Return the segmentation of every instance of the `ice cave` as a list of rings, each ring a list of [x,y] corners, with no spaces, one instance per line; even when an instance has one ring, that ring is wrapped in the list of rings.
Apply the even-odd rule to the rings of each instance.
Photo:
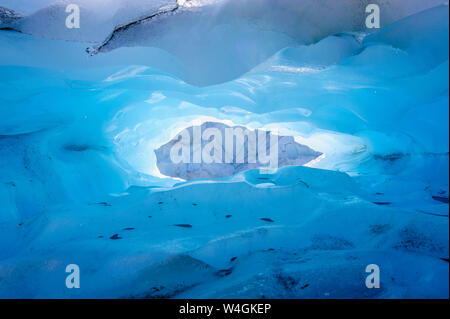
[[[0,0],[0,298],[174,298],[365,299],[416,298],[449,299],[449,9],[447,0]],[[195,163],[171,163],[170,150],[181,132],[191,132],[206,127],[221,136],[230,128],[269,133],[262,149],[230,157],[231,162]],[[251,157],[259,157],[272,135],[276,137],[278,166],[274,169],[250,163]],[[377,265],[381,274],[379,288],[367,287],[367,265]],[[367,28],[367,8],[372,3],[379,8],[380,28]],[[79,287],[67,287],[69,265],[76,265],[80,273]],[[79,16],[66,8],[73,3]],[[242,140],[245,146],[251,144],[249,135]],[[209,134],[201,146],[212,141]],[[186,156],[193,158],[194,146]],[[241,155],[245,162],[234,162]],[[211,149],[222,152],[221,145]]]

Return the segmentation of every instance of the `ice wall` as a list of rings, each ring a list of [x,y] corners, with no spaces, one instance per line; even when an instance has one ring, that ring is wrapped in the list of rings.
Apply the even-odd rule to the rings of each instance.
[[[192,1],[180,3],[181,12],[146,21],[147,15],[169,3],[151,2],[145,13],[138,7],[145,2],[131,2],[126,17],[122,1],[115,1],[98,16],[101,27],[70,32],[53,27],[62,23],[60,3],[33,13],[19,10],[21,2],[0,1],[0,5],[22,12],[27,17],[8,27],[28,26],[31,34],[0,30],[0,297],[158,297],[387,298],[448,298],[448,111],[448,5],[433,6],[435,1],[383,1],[384,27],[372,34],[345,31],[359,25],[363,15],[351,13],[357,1],[321,2],[326,7],[317,7],[318,1],[274,1],[270,11],[267,1],[206,3]],[[323,154],[307,167],[288,166],[270,174],[248,169],[225,179],[183,182],[160,174],[155,151],[173,138],[181,129],[209,121],[277,132]],[[381,290],[366,290],[363,284],[365,265],[378,262],[389,279]],[[77,262],[86,273],[84,290],[70,291],[64,287],[64,266]],[[85,50],[103,41],[117,24],[141,21],[108,41],[98,54],[89,57]],[[78,2],[95,14],[100,2]],[[328,276],[332,285],[318,279]]]

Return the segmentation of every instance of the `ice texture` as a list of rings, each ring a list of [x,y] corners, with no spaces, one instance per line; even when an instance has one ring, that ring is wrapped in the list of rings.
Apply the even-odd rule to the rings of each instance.
[[[244,74],[283,48],[300,44],[311,44],[338,32],[365,31],[365,7],[370,3],[378,3],[383,13],[381,22],[383,26],[410,15],[445,2],[444,0],[325,0],[321,1],[311,0],[173,0],[112,0],[102,1],[80,0],[61,0],[56,2],[40,1],[31,7],[40,9],[27,15],[12,26],[16,30],[39,37],[85,42],[90,54],[109,51],[125,46],[143,46],[160,48],[170,53],[184,63],[187,72],[182,79],[192,84],[204,86],[229,81]],[[81,11],[81,29],[70,29],[64,27],[67,14],[65,10],[68,4],[79,4]],[[3,4],[1,0],[0,5],[7,7],[12,4],[8,2]],[[9,6],[10,9],[22,8],[18,5]]]
[[[11,28],[11,26],[22,17],[19,14],[12,10],[2,7],[0,7],[0,29],[4,29]]]
[[[59,27],[65,2],[33,1],[29,8],[24,1],[0,0],[0,6],[21,14],[2,9],[0,24],[0,35],[0,298],[448,298],[449,290],[449,122],[448,5],[437,1],[380,1],[384,12],[381,30],[365,30],[362,25],[365,1],[272,1],[268,1],[178,2],[183,11],[148,20],[144,19],[175,3],[164,1],[109,1],[110,7],[95,1],[70,1],[83,6],[82,29],[70,31]],[[183,129],[203,123],[215,123],[276,132],[322,155],[302,166],[292,164],[270,172],[255,169],[234,172],[232,176],[181,181],[159,169],[156,151],[169,142]],[[81,266],[81,289],[66,289],[66,268],[70,263]],[[366,289],[366,268],[370,263],[381,266],[381,289]],[[142,21],[99,47],[119,25]],[[99,53],[89,57],[86,47],[98,48]]]

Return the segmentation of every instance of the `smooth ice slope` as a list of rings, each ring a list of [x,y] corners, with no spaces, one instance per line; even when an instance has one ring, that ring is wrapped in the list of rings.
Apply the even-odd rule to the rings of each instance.
[[[3,224],[0,231],[14,241],[1,247],[3,257],[1,296],[34,298],[65,297],[155,298],[164,297],[235,298],[288,298],[293,297],[336,298],[375,297],[379,298],[442,297],[448,294],[448,264],[439,258],[448,255],[448,218],[378,206],[361,198],[359,189],[349,177],[342,173],[298,167],[283,169],[274,176],[263,175],[275,185],[268,188],[255,187],[250,181],[259,178],[257,171],[250,171],[241,182],[208,183],[204,182],[181,185],[172,189],[133,188],[119,198],[109,197],[106,203],[89,204],[67,210],[56,209],[21,225]],[[381,266],[387,279],[380,290],[369,290],[364,287],[365,266],[375,261]],[[83,289],[69,290],[59,284],[65,277],[64,268],[67,263],[76,263],[84,270]],[[414,281],[414,288],[408,286]]]

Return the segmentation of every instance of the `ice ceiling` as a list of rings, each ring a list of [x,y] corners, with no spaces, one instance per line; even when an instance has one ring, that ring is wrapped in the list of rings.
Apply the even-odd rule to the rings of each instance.
[[[104,251],[105,258],[112,263],[144,249],[156,249],[158,256],[177,255],[168,262],[178,266],[180,256],[190,255],[184,262],[198,272],[197,261],[219,269],[225,267],[225,260],[213,251],[218,247],[231,255],[240,253],[235,234],[243,230],[262,236],[249,216],[259,210],[266,214],[284,207],[276,219],[293,228],[265,230],[271,233],[258,243],[242,243],[247,254],[273,245],[282,247],[293,238],[300,244],[311,241],[321,250],[337,245],[345,251],[358,247],[364,251],[360,257],[366,261],[366,250],[377,250],[383,260],[391,260],[391,248],[414,237],[431,238],[424,246],[407,247],[416,253],[437,258],[448,257],[448,87],[448,5],[444,1],[274,0],[195,0],[177,1],[149,0],[69,1],[81,5],[81,29],[63,28],[67,2],[0,0],[0,6],[16,11],[15,19],[6,19],[5,9],[0,14],[0,39],[0,230],[0,280],[3,259],[11,258],[10,267],[27,267],[20,250],[31,245],[39,252],[30,258],[41,258],[54,243],[52,232],[62,241],[85,240],[89,248],[77,250],[73,256],[82,259],[83,252],[95,250],[97,246],[84,237],[88,231],[74,230],[75,224],[101,225],[103,210],[112,205],[111,224],[105,223],[108,232],[115,232],[126,211],[128,223],[141,224],[136,212],[162,209],[149,198],[158,197],[155,203],[166,203],[175,195],[179,201],[160,224],[193,224],[186,218],[193,216],[191,198],[212,208],[214,215],[240,209],[247,199],[250,213],[247,217],[244,207],[238,225],[222,229],[206,210],[192,217],[211,229],[191,241],[172,230],[158,233],[159,241],[150,248],[138,237],[133,240],[133,248]],[[325,155],[307,165],[314,168],[288,167],[271,177],[266,189],[254,171],[241,172],[223,182],[177,184],[178,180],[162,175],[157,167],[155,151],[174,137],[181,129],[199,123],[217,122],[257,129],[274,129]],[[386,236],[387,253],[354,230],[347,242],[334,239],[352,225],[351,218],[378,225]],[[375,31],[364,29],[365,5],[378,2],[382,12],[382,29]],[[294,214],[300,209],[318,214],[329,211],[330,228],[318,221]],[[449,272],[447,267],[424,258],[413,267],[436,269],[435,278]],[[22,295],[11,278],[6,289],[0,286],[0,296]],[[91,296],[114,296],[106,284],[91,291]],[[51,289],[51,284],[41,294],[29,296],[60,296],[67,292]],[[409,295],[399,285],[386,292],[386,296]],[[388,204],[413,215],[390,216]],[[55,250],[55,260],[66,261],[64,245]],[[418,284],[425,296],[435,296],[425,281]],[[72,207],[78,207],[80,220],[68,221]],[[198,288],[192,295],[210,296],[207,289]],[[23,237],[16,226],[25,223],[28,235]],[[449,290],[435,281],[437,295]],[[286,189],[305,197],[303,202],[288,194]],[[186,284],[197,284],[205,274],[199,274]],[[223,290],[218,296],[233,296],[231,287]],[[348,212],[348,225],[340,219],[339,212]],[[305,225],[303,218],[312,223],[306,232],[299,225]],[[140,294],[136,291],[127,286],[123,293]],[[318,235],[313,230],[327,232],[329,237]],[[67,229],[56,227],[63,219]],[[429,213],[446,217],[435,220]],[[97,221],[90,220],[92,214],[99,214]],[[358,211],[372,214],[361,218]],[[417,226],[413,237],[410,225]],[[175,284],[168,282],[164,286],[174,288]]]

